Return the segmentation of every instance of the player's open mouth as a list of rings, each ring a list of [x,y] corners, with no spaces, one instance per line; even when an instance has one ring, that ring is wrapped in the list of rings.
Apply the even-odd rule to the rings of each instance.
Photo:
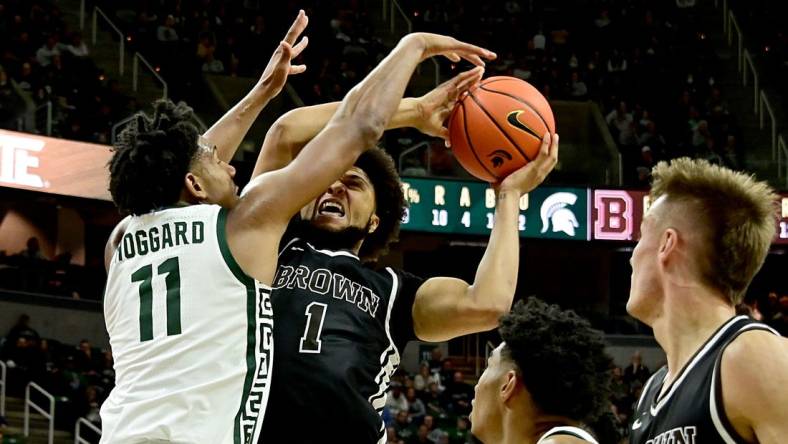
[[[341,217],[345,216],[345,210],[343,206],[338,201],[332,200],[324,200],[320,205],[318,209],[318,213],[322,215],[328,215],[332,216]]]

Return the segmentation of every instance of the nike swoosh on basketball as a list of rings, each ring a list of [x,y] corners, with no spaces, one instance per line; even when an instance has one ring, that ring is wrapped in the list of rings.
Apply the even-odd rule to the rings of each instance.
[[[633,422],[632,429],[632,430],[636,430],[640,428],[642,425],[641,421],[638,419],[637,419]]]
[[[509,124],[535,137],[540,140],[542,139],[534,130],[525,124],[520,121],[518,117],[525,111],[523,110],[516,110],[511,112],[507,116],[507,120]]]

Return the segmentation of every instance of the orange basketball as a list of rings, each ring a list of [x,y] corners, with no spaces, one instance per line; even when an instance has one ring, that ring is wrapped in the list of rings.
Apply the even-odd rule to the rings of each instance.
[[[513,77],[499,76],[485,79],[458,102],[451,114],[448,126],[452,148],[455,156],[463,167],[471,174],[480,179],[489,182],[498,182],[536,157],[543,137],[546,132],[555,133],[555,123],[552,110],[546,98],[536,88],[524,81]]]

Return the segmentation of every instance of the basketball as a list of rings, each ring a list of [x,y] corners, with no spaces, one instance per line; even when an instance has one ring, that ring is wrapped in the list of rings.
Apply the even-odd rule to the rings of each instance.
[[[535,87],[524,81],[513,77],[499,76],[486,79],[466,94],[456,105],[450,116],[448,126],[452,151],[459,162],[471,175],[488,182],[498,182],[514,171],[536,158],[543,137],[546,132],[555,133],[555,123],[552,110],[547,100]]]

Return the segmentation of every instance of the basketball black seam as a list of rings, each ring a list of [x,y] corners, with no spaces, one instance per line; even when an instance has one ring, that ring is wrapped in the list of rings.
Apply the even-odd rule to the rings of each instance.
[[[504,136],[514,147],[528,162],[533,161],[518,145],[511,137],[498,123],[495,119],[484,107],[471,92],[469,96],[475,101],[479,108],[483,111],[499,130]]]
[[[504,92],[496,90],[488,89],[484,87],[486,85],[480,85],[480,88],[488,92],[500,94],[511,98],[529,107],[540,119],[549,133],[550,128],[545,119],[541,115],[537,109],[531,103],[527,102],[520,98],[511,94]]]
[[[492,172],[481,160],[478,155],[472,142],[469,134],[467,125],[468,117],[466,111],[464,107],[464,101],[460,103],[463,116],[463,127],[467,142],[470,149],[478,163],[486,171],[493,177],[496,179],[500,179],[498,175]]]

